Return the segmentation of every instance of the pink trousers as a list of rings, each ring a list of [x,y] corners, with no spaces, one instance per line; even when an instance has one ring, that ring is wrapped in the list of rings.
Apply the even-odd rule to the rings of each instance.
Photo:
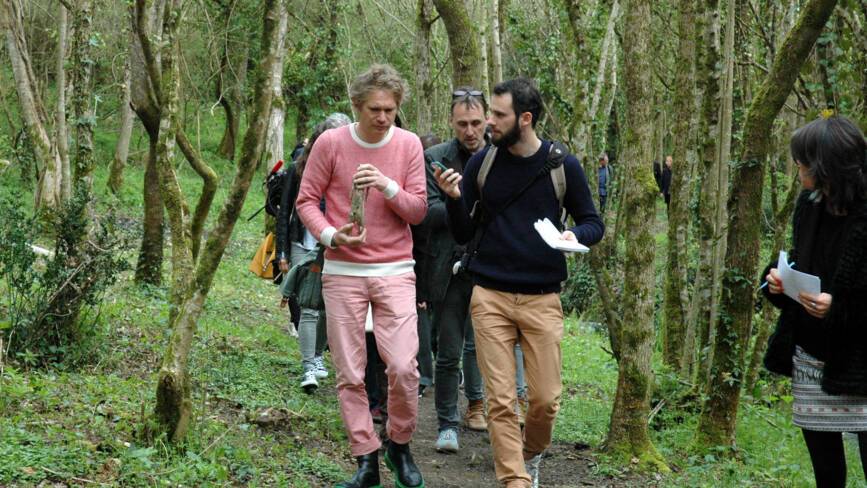
[[[337,386],[342,418],[348,435],[352,456],[359,456],[376,451],[382,444],[374,429],[365,387],[366,345],[365,340],[365,323],[369,302],[372,306],[374,331],[379,353],[385,363],[388,380],[388,420],[387,431],[389,438],[401,445],[410,442],[417,423],[419,374],[416,359],[418,347],[415,276],[412,272],[400,275],[384,277],[360,277],[324,274],[323,279],[323,295],[326,308],[328,341],[337,374]]]

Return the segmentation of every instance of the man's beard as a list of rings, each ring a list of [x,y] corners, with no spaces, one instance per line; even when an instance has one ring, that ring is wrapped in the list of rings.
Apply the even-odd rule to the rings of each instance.
[[[519,126],[516,119],[516,121],[512,128],[507,132],[498,138],[492,136],[492,144],[499,148],[508,148],[514,145],[519,141],[521,136]]]

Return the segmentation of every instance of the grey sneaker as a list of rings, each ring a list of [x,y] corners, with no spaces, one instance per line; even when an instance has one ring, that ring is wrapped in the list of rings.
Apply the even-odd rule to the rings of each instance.
[[[314,360],[314,369],[315,375],[317,379],[324,379],[328,377],[328,372],[325,365],[323,356],[315,356],[313,362]]]
[[[541,453],[528,460],[525,460],[525,468],[531,479],[531,488],[539,488],[539,477],[540,465],[542,457]]]
[[[456,429],[451,428],[447,428],[439,432],[438,438],[436,444],[436,449],[438,452],[455,453],[459,451],[458,436]]]

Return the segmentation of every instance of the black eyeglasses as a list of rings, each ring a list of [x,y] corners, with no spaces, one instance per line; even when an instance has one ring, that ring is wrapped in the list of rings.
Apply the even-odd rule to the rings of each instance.
[[[465,96],[482,97],[483,99],[484,95],[483,92],[479,90],[457,90],[452,93],[453,99]]]

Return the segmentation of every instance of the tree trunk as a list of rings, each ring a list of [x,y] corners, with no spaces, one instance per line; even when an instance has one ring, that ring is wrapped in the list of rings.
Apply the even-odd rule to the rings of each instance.
[[[695,69],[696,46],[695,42],[696,0],[681,0],[680,5],[678,54],[676,64],[679,68],[676,75],[674,100],[675,124],[675,142],[673,158],[678,166],[672,173],[670,206],[668,214],[668,239],[667,266],[664,288],[663,319],[664,334],[663,349],[663,361],[675,371],[682,371],[684,363],[684,349],[688,300],[687,295],[686,269],[688,265],[687,239],[689,230],[689,215],[688,208],[690,196],[689,177],[689,166],[687,162],[687,152],[694,140],[694,132],[690,123],[694,111]]]
[[[76,5],[73,15],[73,83],[74,88],[73,97],[73,105],[76,131],[75,136],[76,147],[73,168],[73,178],[75,186],[82,185],[88,192],[92,192],[92,184],[94,164],[93,147],[93,137],[96,118],[91,105],[93,72],[92,45],[91,41],[93,6],[92,0],[80,0]]]
[[[134,113],[131,106],[131,70],[129,60],[126,65],[125,72],[123,92],[123,99],[121,108],[121,123],[119,131],[118,140],[115,150],[114,157],[110,166],[108,181],[108,188],[113,194],[118,195],[123,185],[123,173],[128,157],[134,119]]]
[[[698,302],[697,324],[695,328],[699,333],[699,353],[696,385],[704,385],[711,357],[714,332],[714,316],[710,313],[716,289],[713,279],[714,268],[715,230],[717,193],[719,186],[719,173],[715,165],[717,158],[717,146],[719,142],[719,100],[721,71],[719,37],[719,0],[705,0],[701,19],[702,25],[700,60],[697,75],[703,94],[701,111],[700,148],[700,198],[698,218],[699,266],[696,277],[695,298]]]
[[[246,76],[246,67],[248,56],[248,50],[245,46],[246,42],[243,38],[239,38],[239,33],[243,31],[242,26],[233,24],[232,12],[237,6],[236,1],[221,3],[221,8],[219,20],[224,29],[222,53],[220,57],[220,66],[219,73],[216,79],[216,96],[225,113],[225,128],[217,152],[221,156],[229,160],[234,160],[243,102],[242,92]]]
[[[62,167],[61,172],[61,194],[64,201],[68,200],[72,194],[71,181],[71,168],[69,156],[68,131],[66,119],[66,73],[65,64],[68,51],[68,35],[69,31],[68,20],[68,12],[65,6],[60,2],[59,7],[59,20],[56,71],[57,100],[56,105],[54,135]]]
[[[657,191],[650,167],[645,163],[643,155],[651,154],[653,125],[652,115],[651,14],[649,2],[632,2],[627,3],[625,23],[631,27],[624,32],[624,57],[631,61],[624,66],[624,72],[628,128],[622,161],[626,172],[623,203],[626,207],[626,249],[623,309],[631,312],[623,318],[621,333],[621,351],[617,390],[605,449],[626,463],[636,458],[640,469],[668,471],[666,464],[649,439],[647,421],[650,410],[649,400],[653,379],[651,364],[654,342],[653,310],[655,242],[652,231],[655,219],[655,203]]]
[[[463,0],[432,0],[442,19],[448,35],[453,70],[452,75],[453,86],[456,87],[465,85],[479,87],[482,77],[479,45],[476,38],[476,31],[470,20],[466,6]]]
[[[698,447],[733,446],[738,407],[744,372],[744,356],[750,332],[761,232],[761,207],[764,176],[763,162],[768,153],[773,122],[791,91],[800,69],[836,5],[836,0],[809,0],[803,7],[797,23],[786,37],[767,76],[749,107],[744,125],[742,154],[733,174],[732,192],[728,200],[728,211],[730,218],[719,323],[710,380],[696,433],[696,442]]]
[[[488,0],[478,0],[475,6],[476,10],[473,18],[482,20],[478,23],[479,29],[477,34],[480,44],[480,57],[481,79],[479,88],[486,93],[490,93],[491,86],[490,81],[488,38],[490,26],[488,19]],[[479,13],[478,9],[482,10]]]
[[[492,77],[492,86],[503,81],[502,50],[500,31],[499,10],[500,0],[491,0],[490,16],[491,20],[491,52],[493,68]]]
[[[144,283],[158,286],[161,282],[164,232],[163,207],[156,164],[156,153],[159,128],[160,112],[157,93],[159,80],[152,76],[147,65],[149,60],[157,72],[159,71],[159,53],[145,53],[141,39],[151,36],[157,38],[162,35],[162,14],[165,0],[158,0],[145,7],[144,2],[138,2],[135,10],[131,9],[131,20],[132,28],[130,58],[131,81],[130,86],[131,106],[141,121],[148,136],[148,154],[145,165],[143,192],[143,235],[135,275],[135,281],[140,284]]]
[[[433,90],[433,81],[431,73],[431,52],[430,48],[431,38],[433,7],[431,0],[418,0],[416,12],[416,37],[415,42],[416,64],[416,87],[418,94],[416,129],[418,134],[422,136],[432,133],[433,123],[432,110],[433,102],[432,98]]]
[[[263,149],[271,107],[272,95],[269,84],[276,71],[283,71],[277,47],[285,33],[287,11],[282,0],[268,0],[266,4],[261,49],[263,59],[257,81],[249,127],[245,135],[235,177],[215,226],[198,261],[194,277],[186,283],[185,299],[176,317],[171,321],[172,335],[158,377],[155,412],[161,430],[169,434],[170,440],[179,441],[184,437],[191,422],[192,410],[188,364],[189,355],[198,320],[202,312],[206,297],[241,210]]]
[[[56,207],[62,200],[62,176],[63,164],[57,146],[51,142],[48,131],[48,119],[38,94],[38,85],[34,74],[24,26],[23,7],[21,0],[3,0],[0,6],[6,33],[6,44],[11,63],[19,100],[21,117],[24,123],[27,136],[33,147],[37,162],[41,167],[40,179],[35,194],[35,204],[37,208]]]
[[[270,171],[271,167],[279,160],[284,160],[284,136],[285,106],[282,96],[282,70],[270,73],[269,85],[272,100],[267,132],[262,159],[266,171]],[[276,47],[278,58],[276,62],[282,65],[285,55],[285,36],[281,36]],[[280,22],[288,22],[287,16],[280,15]],[[287,26],[279,25],[278,30],[285,31]]]

